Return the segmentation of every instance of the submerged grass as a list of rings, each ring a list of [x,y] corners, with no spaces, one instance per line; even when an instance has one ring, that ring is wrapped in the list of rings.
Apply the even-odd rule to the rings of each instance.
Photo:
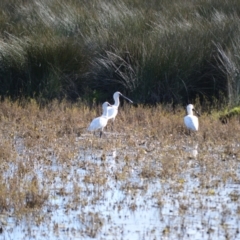
[[[230,182],[239,184],[237,172],[240,163],[239,130],[240,126],[237,118],[230,119],[228,123],[224,124],[219,120],[220,112],[216,110],[220,104],[216,101],[216,106],[210,107],[207,101],[201,108],[197,99],[195,106],[201,111],[199,132],[190,136],[183,125],[183,118],[186,110],[180,106],[167,105],[145,106],[141,105],[135,106],[127,104],[119,108],[119,113],[112,128],[110,120],[102,138],[85,131],[92,119],[101,114],[101,104],[90,108],[87,104],[80,102],[75,103],[54,101],[40,107],[35,100],[27,101],[13,101],[6,99],[0,103],[0,216],[10,215],[18,219],[27,219],[38,226],[48,221],[57,235],[64,231],[78,232],[84,237],[96,238],[105,227],[104,225],[111,223],[111,213],[107,219],[102,214],[95,206],[108,204],[105,193],[112,189],[122,192],[125,197],[117,199],[106,207],[112,211],[117,210],[120,216],[125,205],[133,214],[143,208],[138,198],[147,195],[151,183],[155,182],[161,185],[161,188],[152,192],[151,198],[160,214],[166,203],[166,197],[176,193],[177,197],[174,201],[178,202],[177,215],[183,216],[194,211],[189,203],[190,195],[198,201],[199,209],[204,212],[206,208],[203,196],[209,197],[218,195],[218,186],[224,186]],[[78,218],[80,229],[73,228],[69,230],[54,219],[54,212],[62,208],[66,214],[76,211],[81,211]],[[160,234],[153,231],[158,237],[175,231],[172,226],[165,225]],[[185,190],[189,175],[192,181],[198,180],[198,187]],[[231,202],[237,202],[239,198],[239,191],[231,191],[228,196]],[[228,206],[221,206],[226,210],[223,217],[230,215]],[[61,206],[57,204],[60,198],[64,199]]]
[[[198,133],[189,137],[183,123],[183,118],[185,114],[185,110],[179,106],[173,109],[170,105],[158,105],[154,107],[138,106],[137,108],[127,104],[121,108],[113,126],[114,130],[110,130],[111,121],[103,139],[86,133],[86,128],[92,119],[100,114],[81,103],[72,104],[65,101],[60,103],[54,101],[42,108],[34,101],[22,103],[6,100],[0,103],[0,131],[1,187],[0,212],[12,210],[17,214],[25,213],[25,209],[34,209],[39,208],[46,203],[49,195],[49,190],[46,186],[51,185],[57,174],[46,167],[58,163],[66,168],[59,176],[63,182],[69,177],[68,172],[75,158],[80,154],[79,149],[88,149],[91,156],[98,149],[102,150],[101,161],[101,167],[86,161],[80,162],[78,168],[86,169],[90,172],[84,176],[83,183],[98,186],[104,186],[107,182],[108,170],[104,168],[106,161],[106,153],[115,149],[125,152],[123,156],[119,156],[123,165],[121,169],[114,173],[116,181],[126,181],[131,175],[131,169],[137,166],[140,162],[139,176],[144,179],[151,179],[160,178],[163,182],[174,178],[178,183],[176,189],[183,187],[184,181],[179,174],[189,167],[187,160],[184,164],[179,157],[190,159],[194,157],[183,150],[185,146],[198,143],[195,150],[199,149],[202,153],[198,160],[200,165],[204,166],[205,170],[203,175],[198,176],[203,182],[203,187],[210,186],[212,176],[218,176],[221,172],[221,178],[226,180],[230,178],[237,180],[234,173],[224,172],[223,165],[235,164],[232,159],[239,161],[240,151],[236,146],[239,142],[239,123],[238,119],[232,119],[230,124],[222,124],[217,113],[209,115],[203,111],[200,120],[200,129]],[[40,183],[34,169],[41,169],[41,166],[46,166],[42,172],[44,177]],[[62,187],[57,192],[61,195],[68,195],[69,191]],[[215,156],[211,153],[217,145],[221,148],[220,153]],[[75,185],[76,194],[82,192]],[[129,207],[133,210],[137,207],[133,204]],[[162,167],[153,168],[155,164]],[[15,174],[9,174],[12,170]]]

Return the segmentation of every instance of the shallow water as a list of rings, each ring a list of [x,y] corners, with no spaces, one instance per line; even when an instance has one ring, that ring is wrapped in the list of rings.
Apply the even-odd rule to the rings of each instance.
[[[20,139],[16,139],[16,148],[18,153],[17,162],[32,166],[32,171],[24,175],[22,181],[29,181],[33,175],[38,177],[40,188],[48,192],[48,198],[41,209],[32,211],[19,218],[14,215],[14,211],[1,214],[0,219],[1,230],[0,239],[112,239],[122,239],[126,240],[145,239],[240,239],[240,202],[239,182],[229,177],[222,178],[223,174],[209,174],[208,165],[201,163],[201,154],[205,154],[204,150],[198,149],[198,155],[193,146],[194,154],[189,157],[191,147],[184,147],[183,151],[173,145],[158,150],[146,151],[145,147],[103,150],[84,148],[79,147],[79,152],[70,163],[60,163],[57,156],[52,153],[47,162],[30,158],[30,154]],[[230,177],[232,171],[239,177],[240,170],[239,161],[235,158],[230,159],[231,163],[219,160],[221,147],[208,150],[212,161],[216,161],[215,166],[220,166]],[[178,159],[175,164],[168,167],[176,167],[175,173],[167,172],[166,164],[175,157]],[[18,167],[10,164],[5,174],[6,180],[9,175],[16,174]],[[205,184],[204,176],[208,177]],[[162,161],[167,155],[167,160]]]

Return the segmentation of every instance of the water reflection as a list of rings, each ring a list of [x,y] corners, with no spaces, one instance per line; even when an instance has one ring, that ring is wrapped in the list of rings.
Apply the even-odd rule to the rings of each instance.
[[[185,146],[183,147],[184,151],[188,153],[189,153],[189,157],[191,157],[196,158],[198,155],[198,143],[196,143],[191,145]]]
[[[209,171],[215,168],[207,167],[208,171],[203,171],[197,159],[199,146],[196,142],[182,148],[182,146],[173,148],[154,148],[150,143],[141,145],[134,151],[118,148],[106,150],[102,149],[94,150],[80,149],[78,156],[67,163],[59,161],[57,155],[52,154],[49,161],[42,161],[32,169],[36,173],[40,183],[44,182],[42,186],[48,190],[49,196],[45,206],[39,211],[42,221],[36,222],[28,221],[17,221],[9,215],[0,215],[0,225],[4,226],[3,231],[0,235],[0,239],[32,239],[31,235],[39,235],[38,240],[49,239],[83,239],[87,240],[96,239],[110,240],[115,239],[193,239],[225,239],[226,234],[231,239],[240,239],[239,228],[239,211],[239,183],[234,183],[233,180],[223,182],[216,176]],[[206,162],[214,163],[226,173],[231,174],[232,170],[225,168],[226,161],[219,161],[218,157]],[[231,168],[237,169],[235,175],[239,178],[239,162],[233,160]],[[141,151],[145,146],[153,151],[149,153]],[[183,150],[192,159],[186,162],[186,155],[182,156]],[[9,176],[15,174],[14,169],[9,173]],[[29,232],[25,231],[29,223]],[[202,150],[201,156],[205,154]]]

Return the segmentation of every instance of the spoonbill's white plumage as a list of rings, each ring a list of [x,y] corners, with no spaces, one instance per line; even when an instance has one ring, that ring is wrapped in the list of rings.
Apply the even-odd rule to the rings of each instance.
[[[186,126],[189,130],[196,131],[198,131],[199,124],[198,117],[197,117],[193,115],[193,111],[194,111],[198,114],[195,110],[193,105],[191,104],[190,103],[187,107],[187,114],[184,118],[184,122]]]
[[[102,105],[103,113],[101,116],[94,119],[92,121],[87,129],[89,131],[96,131],[100,129],[100,137],[102,136],[103,130],[104,128],[107,124],[109,117],[108,119],[107,107],[110,106],[111,106],[108,102],[104,102]]]
[[[120,104],[120,102],[119,97],[121,96],[130,102],[133,103],[133,101],[128,98],[121,93],[120,92],[116,92],[113,94],[114,104],[108,107],[107,106],[107,110],[108,118],[113,120],[114,121],[118,113],[118,108]]]

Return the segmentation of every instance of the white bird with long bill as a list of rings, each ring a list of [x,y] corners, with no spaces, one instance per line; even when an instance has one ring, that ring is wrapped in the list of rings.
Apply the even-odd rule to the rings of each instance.
[[[89,131],[96,131],[100,129],[100,139],[102,136],[104,127],[106,127],[109,118],[108,117],[107,107],[110,106],[111,106],[108,102],[104,102],[102,105],[103,113],[101,116],[94,119],[92,121],[87,129]]]
[[[193,111],[195,111],[195,112],[199,117],[199,113],[195,110],[193,105],[192,104],[188,104],[190,105],[187,105],[187,114],[184,118],[184,121],[185,125],[187,128],[188,129],[192,131],[198,131],[199,125],[198,117],[193,114]]]
[[[114,121],[118,113],[118,108],[120,104],[120,98],[119,100],[120,96],[121,96],[130,102],[133,103],[133,101],[128,98],[118,91],[113,94],[114,104],[111,106],[107,107],[107,110],[108,118],[113,120]]]

